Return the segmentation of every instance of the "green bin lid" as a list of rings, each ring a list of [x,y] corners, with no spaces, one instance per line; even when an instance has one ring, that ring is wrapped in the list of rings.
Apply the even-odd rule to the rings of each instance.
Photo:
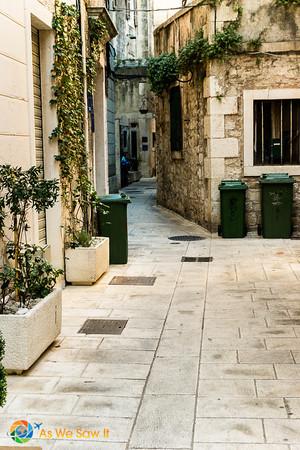
[[[115,203],[122,203],[126,204],[131,203],[130,197],[124,193],[122,192],[118,194],[111,194],[103,196],[100,197],[101,202],[107,205]]]
[[[221,184],[219,185],[219,189],[220,191],[227,190],[247,190],[248,188],[248,187],[245,182],[244,182],[240,180],[222,180]]]
[[[295,183],[295,179],[287,173],[269,173],[267,174],[263,174],[260,178],[260,183],[265,184],[291,184]]]

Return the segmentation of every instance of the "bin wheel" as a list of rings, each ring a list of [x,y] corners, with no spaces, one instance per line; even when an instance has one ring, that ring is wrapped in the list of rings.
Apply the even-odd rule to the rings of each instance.
[[[262,234],[262,227],[260,223],[257,227],[257,232],[260,237]]]
[[[218,236],[222,236],[222,229],[221,225],[218,225]]]

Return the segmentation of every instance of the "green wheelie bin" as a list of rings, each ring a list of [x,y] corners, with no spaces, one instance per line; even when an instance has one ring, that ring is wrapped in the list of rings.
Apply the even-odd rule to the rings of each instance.
[[[219,186],[221,198],[221,225],[219,228],[219,234],[224,238],[241,238],[245,237],[247,233],[245,215],[246,191],[248,188],[246,184],[239,180],[223,180]]]
[[[127,215],[127,205],[131,202],[129,197],[123,193],[118,194],[111,194],[100,197],[101,202],[109,207],[108,213],[104,214],[99,211],[97,216],[98,220],[98,234],[110,238],[110,264],[127,264],[128,260],[128,238]]]
[[[294,178],[285,173],[272,173],[268,174],[263,174],[260,179],[261,189],[261,210],[262,216],[261,233],[264,238],[290,238],[292,234],[292,223],[293,201],[293,185],[295,182]]]

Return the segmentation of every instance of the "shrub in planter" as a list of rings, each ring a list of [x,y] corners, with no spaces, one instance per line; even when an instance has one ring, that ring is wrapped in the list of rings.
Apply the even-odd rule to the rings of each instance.
[[[106,206],[102,204],[99,198],[95,192],[91,191],[89,197],[89,201],[85,208],[87,212],[87,222],[78,220],[76,226],[69,232],[69,241],[66,242],[65,255],[65,266],[66,280],[75,285],[90,285],[96,282],[109,268],[109,239],[106,237],[95,237],[96,233],[96,211],[103,214],[107,213]],[[82,207],[78,205],[79,210]],[[79,214],[78,217],[84,217]]]
[[[38,246],[29,244],[27,237],[29,227],[28,214],[33,210],[39,213],[53,206],[57,199],[59,192],[58,181],[41,179],[41,169],[34,166],[24,172],[20,167],[13,167],[4,164],[0,169],[0,231],[3,254],[3,263],[0,272],[0,327],[6,343],[6,352],[4,360],[4,364],[7,369],[20,370],[26,370],[33,362],[34,357],[38,357],[50,344],[60,331],[61,297],[60,292],[53,293],[57,278],[64,272],[56,269],[44,258],[44,249]],[[46,321],[45,308],[48,310],[49,320]],[[52,319],[55,323],[51,329]],[[37,331],[36,337],[34,334],[35,327]],[[39,304],[46,305],[43,309]],[[35,319],[36,325],[31,324]],[[43,334],[47,335],[45,339]]]

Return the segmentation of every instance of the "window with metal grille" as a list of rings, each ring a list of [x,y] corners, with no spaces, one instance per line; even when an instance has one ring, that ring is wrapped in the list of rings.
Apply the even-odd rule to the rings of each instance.
[[[287,99],[285,100],[254,100],[254,165],[300,165],[300,99]]]
[[[182,151],[183,143],[183,137],[182,116],[181,95],[181,91],[179,85],[170,89],[170,133],[171,147],[171,151]]]

